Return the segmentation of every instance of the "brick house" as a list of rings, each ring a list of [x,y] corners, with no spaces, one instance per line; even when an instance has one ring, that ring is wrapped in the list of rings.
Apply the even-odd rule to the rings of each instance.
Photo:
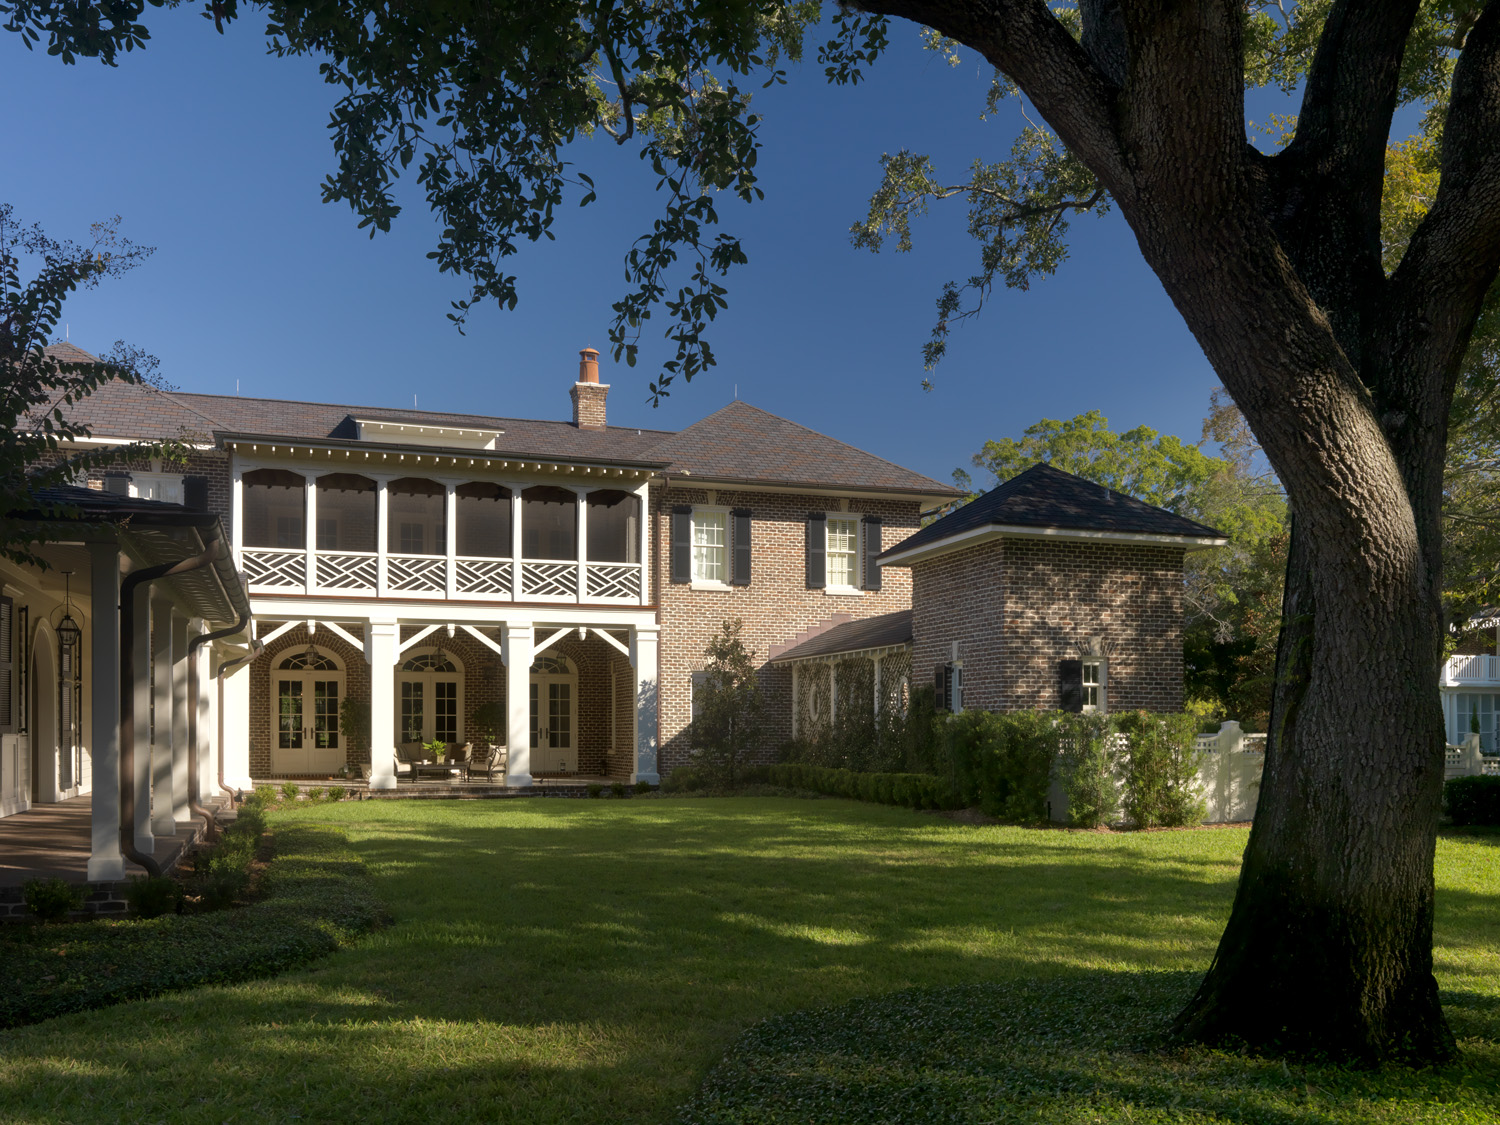
[[[876,708],[893,705],[889,693],[909,690],[909,676],[931,677],[946,709],[1178,710],[1183,704],[1183,562],[1186,552],[1226,545],[1220,532],[1044,464],[1038,464],[881,552],[877,562],[891,579],[910,574],[912,609],[877,620],[841,622],[773,654],[773,662],[796,676],[798,730],[824,722],[855,694],[841,685],[850,666],[872,661]],[[858,706],[869,706],[868,690],[862,687]]]
[[[801,634],[909,608],[912,588],[906,572],[877,566],[880,551],[918,530],[923,514],[955,498],[956,489],[738,401],[678,433],[609,425],[596,352],[585,349],[570,388],[572,420],[544,421],[174,392],[125,384],[108,384],[77,407],[99,443],[173,439],[188,447],[183,462],[125,461],[87,483],[97,494],[201,510],[222,518],[253,612],[254,658],[225,664],[209,729],[222,722],[225,785],[239,788],[266,777],[322,778],[362,766],[375,789],[395,786],[398,750],[423,742],[496,744],[504,748],[495,782],[524,787],[540,776],[655,781],[688,758],[693,683],[709,639],[728,619],[743,619],[746,640],[762,658]],[[763,674],[769,728],[761,751],[770,753],[791,735],[792,672],[768,663]],[[369,704],[370,738],[359,745],[343,727],[339,705],[349,699]],[[503,718],[490,729],[480,719],[497,711]]]

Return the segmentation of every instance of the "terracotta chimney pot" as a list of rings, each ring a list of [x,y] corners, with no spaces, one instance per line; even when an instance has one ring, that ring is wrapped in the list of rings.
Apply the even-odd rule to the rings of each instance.
[[[580,360],[578,381],[597,384],[599,380],[598,369],[598,359],[599,353],[597,349],[585,348],[580,350]]]

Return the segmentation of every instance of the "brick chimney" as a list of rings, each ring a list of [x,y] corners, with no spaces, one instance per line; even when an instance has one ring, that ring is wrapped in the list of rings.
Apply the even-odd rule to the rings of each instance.
[[[599,383],[598,360],[598,350],[590,348],[580,350],[579,378],[571,389],[574,425],[580,428],[603,429],[606,425],[606,411],[605,406],[609,385]]]

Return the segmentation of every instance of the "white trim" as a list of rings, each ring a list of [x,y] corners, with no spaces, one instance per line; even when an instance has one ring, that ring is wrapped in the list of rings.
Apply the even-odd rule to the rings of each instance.
[[[1134,543],[1181,547],[1187,551],[1226,546],[1230,540],[1222,537],[1195,537],[1148,533],[1134,533],[1055,528],[1042,528],[992,524],[959,533],[913,548],[880,558],[878,565],[904,565],[1005,538],[1043,538],[1077,540],[1108,543]]]
[[[565,634],[573,630],[570,626],[556,630],[543,641],[533,643],[532,659],[533,663],[536,656],[555,643],[563,638]]]
[[[784,664],[790,666],[795,670],[798,666],[825,663],[838,663],[859,657],[875,660],[896,653],[911,651],[913,645],[909,642],[905,643],[874,647],[842,650],[835,652],[798,657],[790,657],[784,654],[766,661],[768,665]]]
[[[264,648],[271,643],[303,622],[299,620],[287,620],[263,637],[258,638]]]
[[[663,481],[669,488],[674,482],[680,487],[699,489],[721,489],[744,493],[763,493],[770,492],[841,499],[853,495],[863,498],[911,502],[917,502],[924,513],[952,503],[962,498],[962,493],[934,494],[908,491],[865,489],[847,485],[831,488],[808,485],[784,484],[768,478],[752,480],[701,477],[679,471],[657,472],[656,479]]]
[[[622,654],[629,658],[630,652],[628,646],[624,644],[602,629],[592,626],[589,630],[595,634],[615,648]]]
[[[503,660],[505,655],[503,645],[495,641],[475,627],[463,623],[460,628],[478,640]]]
[[[409,649],[420,642],[432,633],[443,626],[439,624],[429,624],[409,639],[403,642],[398,640],[396,647],[396,662],[399,662],[403,654]]]
[[[727,579],[732,575],[733,561],[733,521],[729,507],[717,504],[693,505],[689,528],[690,589],[713,591],[727,591],[733,588]],[[696,572],[696,530],[700,514],[723,516],[723,541],[721,547],[723,554],[722,570],[726,578],[718,580],[699,577]]]
[[[328,621],[320,621],[319,624],[342,639],[352,647],[362,652],[364,647],[364,642],[353,635],[336,622]]]

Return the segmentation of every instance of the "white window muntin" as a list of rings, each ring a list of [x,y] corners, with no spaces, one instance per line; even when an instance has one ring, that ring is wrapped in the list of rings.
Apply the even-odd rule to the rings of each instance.
[[[858,590],[861,578],[860,555],[861,520],[859,516],[829,513],[826,518],[826,582],[828,587],[844,591]]]
[[[1107,712],[1107,661],[1101,657],[1087,657],[1082,660],[1082,710],[1087,712],[1094,711]]]
[[[691,519],[692,582],[727,586],[730,575],[729,555],[730,545],[730,521],[728,508],[695,507]]]

